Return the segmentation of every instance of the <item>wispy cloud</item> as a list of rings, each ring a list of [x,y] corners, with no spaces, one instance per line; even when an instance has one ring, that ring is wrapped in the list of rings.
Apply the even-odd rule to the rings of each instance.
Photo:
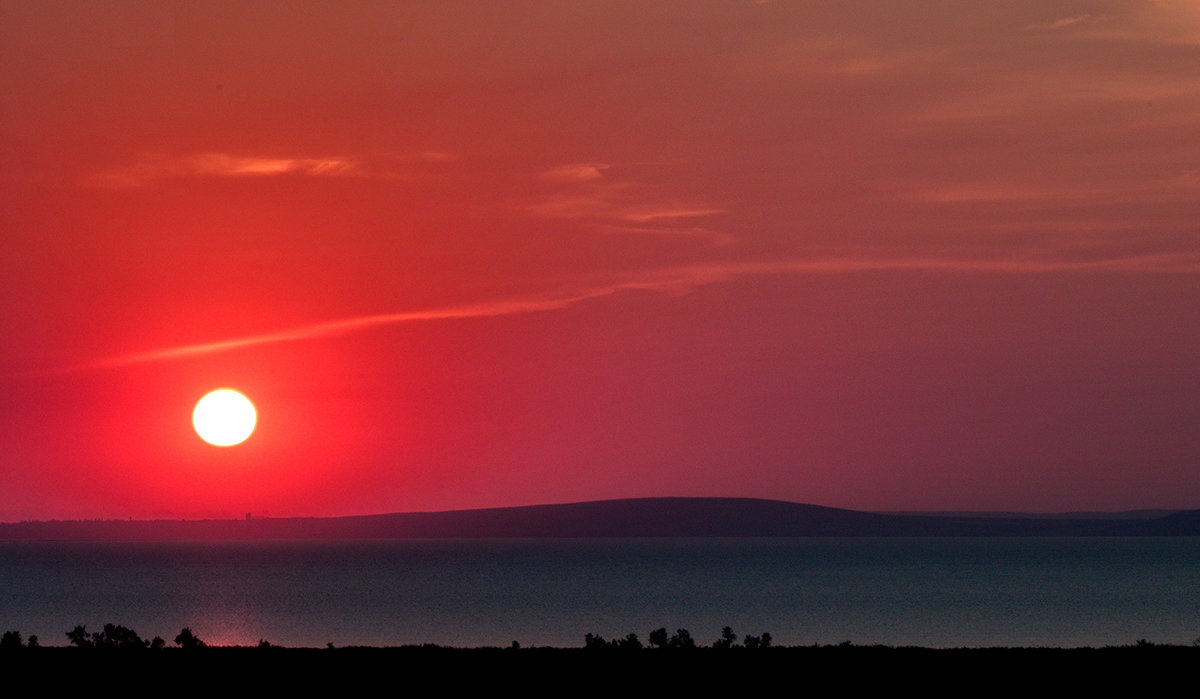
[[[706,264],[659,269],[646,273],[640,278],[614,284],[610,293],[624,289],[638,289],[679,292],[687,292],[703,286],[751,276],[778,275],[844,274],[896,271],[995,274],[1077,272],[1108,272],[1150,274],[1200,274],[1200,252],[1168,252],[1164,253],[1077,257],[1034,254],[1003,256],[926,256],[824,257],[796,258],[774,261],[753,261]]]
[[[674,202],[647,202],[643,203],[614,201],[610,191],[597,191],[590,193],[567,193],[543,198],[524,208],[538,215],[555,218],[590,219],[600,222],[610,222],[617,221],[642,224],[659,221],[670,221],[711,216],[726,213],[727,209],[690,205]]]
[[[601,163],[577,163],[563,165],[543,171],[540,176],[543,180],[562,182],[579,182],[594,181],[603,178],[603,171],[612,166]]]
[[[1087,30],[1081,33],[1088,38],[1126,42],[1139,42],[1169,46],[1200,46],[1200,5],[1193,0],[1147,0],[1139,3],[1126,3],[1113,7],[1113,11],[1119,13],[1117,17],[1103,17],[1104,22],[1086,23]]]
[[[314,176],[339,176],[359,174],[359,165],[351,160],[340,158],[293,158],[289,159],[269,158],[236,157],[224,154],[204,154],[194,157],[191,162],[195,174],[224,175],[228,176],[261,175],[296,173]]]
[[[89,185],[124,187],[139,187],[161,179],[188,177],[258,177],[291,174],[320,177],[366,176],[366,172],[361,162],[353,159],[340,157],[322,158],[277,158],[238,156],[222,153],[203,153],[179,158],[149,157],[131,165],[101,173],[89,179]]]
[[[1032,23],[1024,28],[1027,31],[1052,31],[1083,24],[1092,24],[1106,19],[1106,17],[1089,14],[1073,15],[1043,22]]]
[[[1025,201],[1060,199],[1078,196],[1080,192],[1060,187],[1040,186],[1023,186],[1012,183],[978,181],[980,182],[951,182],[926,185],[912,190],[908,196],[915,200],[930,203],[969,203]]]
[[[718,214],[726,213],[727,209],[689,206],[681,204],[662,204],[654,206],[640,207],[632,207],[619,213],[620,218],[637,223],[711,216]]]
[[[995,274],[1073,272],[1111,272],[1141,274],[1200,274],[1200,252],[1096,256],[1089,258],[1041,255],[998,257],[820,257],[765,261],[721,262],[632,272],[622,277],[582,285],[575,290],[541,295],[491,300],[434,309],[358,316],[304,325],[277,331],[209,342],[128,353],[63,367],[10,375],[9,379],[49,376],[191,358],[265,345],[331,337],[369,330],[378,327],[420,322],[495,317],[561,310],[585,301],[629,291],[646,291],[683,295],[702,287],[746,277],[772,275],[849,274],[889,271]]]
[[[668,226],[648,226],[632,224],[614,223],[596,224],[596,230],[604,233],[661,236],[668,236],[672,235],[708,239],[713,245],[722,246],[735,243],[738,239],[731,234],[701,226],[682,226],[678,225]]]
[[[695,219],[727,213],[725,208],[654,197],[646,188],[628,180],[610,178],[604,173],[613,165],[593,163],[575,163],[551,168],[540,173],[540,178],[553,186],[553,191],[533,200],[522,203],[520,208],[538,217],[574,220],[584,222],[601,231],[651,235],[700,236],[722,244],[732,241],[732,237],[694,224]]]
[[[936,53],[923,48],[885,48],[873,42],[843,35],[809,35],[797,40],[775,45],[766,45],[754,53],[745,64],[725,67],[734,72],[748,71],[752,75],[777,75],[848,79],[885,77],[892,74],[921,70],[940,59]]]

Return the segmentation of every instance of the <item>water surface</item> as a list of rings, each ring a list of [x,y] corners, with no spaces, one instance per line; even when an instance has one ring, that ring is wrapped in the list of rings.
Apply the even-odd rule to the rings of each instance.
[[[727,624],[740,634],[770,632],[778,644],[852,643],[935,646],[1092,646],[1130,644],[1141,638],[1167,643],[1192,643],[1200,634],[1200,538],[962,538],[881,539],[793,539],[434,540],[136,543],[0,542],[0,627],[38,635],[43,644],[66,644],[65,633],[79,623],[96,630],[108,621],[171,640],[184,625],[212,644],[255,644],[261,639],[288,646],[438,644],[473,646],[508,644],[578,646],[587,631],[610,637],[635,632],[644,640],[653,628],[688,628],[698,641],[709,644]]]

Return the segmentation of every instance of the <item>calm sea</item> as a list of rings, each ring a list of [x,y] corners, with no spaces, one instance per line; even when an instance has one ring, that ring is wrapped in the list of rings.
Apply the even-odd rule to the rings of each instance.
[[[261,639],[286,646],[438,644],[472,646],[509,644],[579,646],[586,632],[611,637],[635,632],[644,640],[653,628],[688,628],[699,643],[711,643],[727,624],[740,634],[770,632],[777,644],[839,643],[950,646],[1093,646],[1130,644],[1139,639],[1185,645],[1200,636],[1200,538],[834,539],[421,540],[411,541],[180,543],[0,543],[0,629],[38,635],[43,645],[66,645],[66,632],[81,623],[96,631],[108,621],[171,640],[184,625],[211,644],[255,644]]]

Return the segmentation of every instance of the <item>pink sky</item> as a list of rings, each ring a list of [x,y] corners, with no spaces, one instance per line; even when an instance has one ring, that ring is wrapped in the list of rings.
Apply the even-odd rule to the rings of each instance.
[[[344,514],[498,506],[642,496],[752,496],[862,509],[1105,510],[1200,507],[1200,5],[1188,0],[834,3],[828,2],[689,2],[109,3],[0,4],[0,386],[0,520],[41,518]],[[243,445],[218,450],[198,440],[189,422],[196,399],[222,385],[241,389],[259,406],[259,430]]]

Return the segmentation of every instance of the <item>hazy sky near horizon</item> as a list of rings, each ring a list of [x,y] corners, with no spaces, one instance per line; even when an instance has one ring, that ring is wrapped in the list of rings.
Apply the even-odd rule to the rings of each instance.
[[[0,4],[0,491],[0,520],[40,518],[343,514],[498,506],[642,496],[753,496],[863,509],[1060,510],[1200,507],[1200,3],[1188,0],[800,2],[519,2],[77,2]],[[226,385],[244,391],[259,407],[259,429],[245,444],[220,450],[199,441],[189,424],[192,407],[206,391]]]

